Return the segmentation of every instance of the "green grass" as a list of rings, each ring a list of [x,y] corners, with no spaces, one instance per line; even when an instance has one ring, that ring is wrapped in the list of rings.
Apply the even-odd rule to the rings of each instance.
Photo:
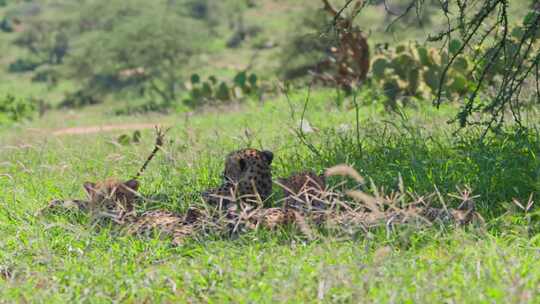
[[[486,237],[480,240],[463,233],[458,232],[430,240],[430,245],[414,245],[406,249],[369,241],[282,244],[274,241],[261,241],[209,242],[172,250],[157,242],[143,242],[109,237],[105,234],[94,236],[82,235],[79,239],[32,245],[44,258],[26,260],[34,265],[31,269],[20,267],[17,279],[2,288],[0,294],[7,301],[69,301],[108,302],[114,300],[129,302],[263,302],[311,302],[320,300],[327,302],[385,302],[432,303],[446,300],[462,303],[494,302],[509,303],[538,300],[538,285],[540,281],[537,241],[510,242]]]
[[[206,46],[207,52],[194,56],[193,64],[182,68],[186,69],[185,78],[179,82],[186,81],[191,73],[198,73],[204,76],[215,75],[224,79],[230,79],[239,71],[247,67],[251,58],[255,58],[250,69],[264,80],[273,80],[282,73],[282,58],[292,36],[303,33],[316,36],[312,29],[307,29],[302,19],[322,6],[322,1],[300,0],[261,0],[253,7],[245,11],[245,25],[259,27],[261,31],[257,36],[249,39],[238,48],[226,49],[225,42],[234,34],[228,22],[236,21],[238,16],[234,15],[219,16],[224,23],[215,30],[217,34]],[[65,74],[59,86],[50,88],[43,84],[30,82],[33,73],[8,73],[8,66],[18,58],[26,58],[33,55],[28,51],[12,44],[20,33],[8,33],[0,32],[0,95],[16,92],[19,97],[31,97],[43,100],[54,106],[63,100],[65,93],[75,91],[81,87],[68,72],[72,70],[65,65],[56,67],[61,74]],[[447,28],[446,19],[441,13],[431,11],[429,14],[432,21],[421,26],[412,21],[408,24],[397,23],[393,29],[386,29],[391,18],[386,20],[383,5],[366,7],[356,19],[356,23],[367,35],[372,50],[377,44],[386,42],[392,45],[411,40],[426,41],[427,35]],[[37,4],[43,9],[40,18],[56,20],[80,13],[78,9],[73,10],[70,2],[41,1]],[[0,16],[18,16],[35,4],[26,2],[12,1],[5,7],[0,7]],[[527,12],[526,8],[530,1],[526,0],[516,0],[509,3],[510,23],[516,23]],[[274,42],[277,47],[256,50],[255,45],[264,42]],[[346,2],[342,0],[332,1],[336,7]],[[407,3],[406,0],[395,0],[392,4]],[[76,38],[72,43],[75,50],[78,42]],[[108,98],[117,102],[118,95]]]
[[[183,108],[172,114],[116,115],[112,113],[141,101],[112,95],[105,104],[77,110],[52,110],[35,121],[0,127],[0,302],[79,302],[102,303],[118,302],[305,303],[311,302],[486,303],[540,302],[540,244],[537,206],[524,213],[513,199],[525,205],[531,194],[534,201],[540,193],[540,132],[536,118],[532,117],[528,132],[491,135],[479,142],[481,130],[472,129],[455,133],[457,127],[445,124],[457,111],[455,105],[444,105],[439,111],[427,104],[407,109],[400,115],[386,113],[377,94],[367,90],[360,94],[359,130],[356,134],[355,110],[350,99],[338,103],[335,91],[318,89],[313,92],[304,116],[317,131],[305,136],[314,149],[307,148],[293,133],[303,114],[306,89],[292,89],[289,105],[284,96],[270,96],[263,105],[254,102],[196,110]],[[456,207],[460,200],[451,195],[466,186],[472,188],[480,212],[486,221],[485,226],[458,228],[448,226],[381,228],[347,234],[318,233],[316,239],[309,241],[292,226],[271,233],[263,229],[229,238],[212,235],[200,236],[178,247],[172,247],[167,239],[147,238],[125,235],[110,227],[94,227],[87,217],[66,214],[38,217],[35,213],[52,199],[84,198],[82,182],[102,180],[108,177],[129,178],[140,167],[153,145],[153,130],[143,130],[142,144],[122,146],[114,143],[120,132],[55,137],[51,132],[61,128],[116,124],[124,123],[158,123],[172,126],[164,152],[153,161],[142,178],[141,193],[151,201],[147,207],[182,212],[192,204],[201,204],[200,191],[218,185],[225,154],[238,148],[251,147],[273,150],[275,157],[272,166],[274,177],[283,177],[299,170],[311,169],[320,172],[333,165],[347,163],[387,193],[397,189],[401,178],[406,191],[428,196],[438,190],[447,207]],[[219,28],[221,36],[211,45],[220,52],[200,57],[206,63],[195,71],[227,78],[246,66],[254,44],[269,40],[277,41],[279,47],[260,51],[253,68],[263,80],[273,80],[293,21],[298,22],[299,9],[307,5],[319,6],[312,1],[272,1],[246,11],[246,24],[263,26],[262,34],[238,48],[222,50],[231,29]],[[8,64],[24,54],[11,43],[17,34],[0,33],[0,94],[15,93],[20,97],[35,97],[54,105],[78,85],[68,80],[53,89],[29,81],[32,75],[7,73]],[[370,43],[424,39],[427,31],[441,26],[440,18],[426,28],[381,32],[385,25],[377,8],[367,8],[357,22],[369,35]],[[524,0],[509,5],[514,17],[523,14]],[[282,194],[277,189],[268,204],[276,204]],[[0,9],[0,14],[10,12],[17,4]],[[329,183],[336,185],[344,179],[332,178]],[[358,186],[348,182],[347,188]]]
[[[536,213],[525,214],[511,202],[514,197],[525,203],[531,192],[536,198],[540,192],[539,133],[533,129],[528,134],[491,136],[481,144],[474,130],[453,136],[454,128],[443,123],[456,111],[452,105],[436,111],[428,105],[406,111],[407,121],[394,114],[386,114],[378,103],[360,107],[360,149],[355,131],[355,111],[347,99],[340,108],[334,105],[334,91],[314,91],[304,116],[319,132],[306,135],[318,152],[314,153],[299,141],[291,130],[300,120],[306,92],[300,89],[291,95],[294,118],[284,97],[273,98],[262,106],[247,104],[240,107],[242,111],[222,109],[195,114],[188,119],[182,114],[119,117],[111,116],[108,104],[79,113],[49,112],[40,120],[4,129],[0,133],[0,265],[5,274],[0,280],[0,299],[5,302],[111,302],[274,302],[395,302],[428,303],[447,300],[461,303],[538,301],[540,278]],[[91,226],[88,218],[63,215],[36,218],[35,213],[53,198],[83,198],[82,183],[112,177],[127,178],[135,172],[151,148],[152,130],[143,130],[143,141],[140,145],[119,146],[111,143],[121,132],[57,137],[50,135],[50,129],[70,126],[153,121],[173,125],[165,151],[150,166],[142,180],[142,195],[155,199],[154,206],[182,212],[190,205],[200,203],[199,191],[218,184],[224,155],[234,149],[250,146],[274,151],[273,173],[276,178],[306,168],[321,171],[340,162],[350,164],[387,191],[396,189],[400,175],[408,191],[426,194],[439,190],[447,205],[454,208],[458,201],[449,196],[457,187],[470,186],[479,197],[477,203],[488,224],[482,228],[455,229],[450,227],[379,229],[347,236],[327,235],[309,242],[293,229],[271,232],[262,230],[230,238],[203,236],[175,248],[166,240],[128,236],[106,227],[99,229]],[[345,123],[352,129],[344,133],[337,130]]]

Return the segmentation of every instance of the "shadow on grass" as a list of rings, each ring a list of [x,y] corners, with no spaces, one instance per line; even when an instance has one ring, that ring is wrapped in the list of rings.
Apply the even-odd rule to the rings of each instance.
[[[322,131],[317,137],[323,139],[317,143],[320,155],[305,153],[294,155],[295,162],[321,169],[341,163],[347,163],[357,169],[361,174],[370,179],[379,187],[389,190],[396,189],[401,175],[405,190],[422,194],[438,190],[443,194],[454,193],[458,187],[469,186],[475,195],[480,195],[477,201],[480,211],[488,217],[497,215],[505,210],[503,205],[515,199],[525,203],[532,194],[535,198],[540,191],[540,132],[534,129],[524,132],[510,132],[491,136],[480,142],[479,132],[471,131],[456,135],[443,132],[430,135],[428,131],[417,128],[391,128],[386,125],[375,125],[362,131],[359,146],[354,132],[340,133],[332,129]]]

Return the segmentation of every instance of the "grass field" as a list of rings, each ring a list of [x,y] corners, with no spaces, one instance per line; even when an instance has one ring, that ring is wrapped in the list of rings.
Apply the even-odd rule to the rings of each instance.
[[[379,104],[360,108],[361,150],[357,144],[355,112],[347,103],[340,109],[327,102],[335,98],[333,91],[315,91],[308,105],[305,117],[319,132],[308,134],[308,139],[320,152],[316,155],[300,142],[291,130],[297,126],[304,104],[306,91],[291,95],[291,106],[281,97],[270,100],[261,107],[254,104],[241,106],[241,110],[211,111],[192,115],[159,115],[110,119],[105,106],[96,107],[84,113],[49,112],[41,120],[2,130],[0,174],[0,232],[3,236],[0,240],[0,297],[3,302],[111,302],[274,302],[455,302],[537,302],[540,298],[539,245],[535,211],[523,212],[511,200],[515,198],[525,205],[530,194],[538,195],[540,184],[538,131],[529,134],[492,137],[483,143],[477,142],[474,130],[452,137],[452,128],[442,123],[455,111],[451,105],[437,112],[429,106],[408,112],[409,120],[383,112]],[[112,176],[127,178],[133,174],[152,147],[152,130],[143,130],[142,144],[123,146],[111,143],[123,132],[53,136],[51,130],[65,127],[137,122],[160,122],[173,127],[164,154],[160,155],[143,177],[141,193],[152,200],[148,208],[158,207],[181,212],[192,204],[200,204],[199,191],[218,184],[223,157],[229,151],[248,146],[273,150],[276,156],[273,166],[274,177],[283,176],[304,168],[319,170],[340,163],[351,164],[363,175],[388,190],[395,189],[400,175],[408,191],[426,194],[439,190],[449,207],[457,203],[449,196],[457,187],[470,186],[479,197],[476,202],[487,223],[481,227],[454,228],[447,226],[417,228],[405,227],[391,231],[375,229],[366,234],[320,236],[310,241],[290,229],[273,232],[262,229],[233,239],[210,236],[194,239],[179,247],[172,247],[167,240],[129,236],[107,227],[96,229],[86,217],[63,215],[36,218],[35,213],[53,198],[83,198],[83,181],[99,180]],[[350,131],[337,131],[347,123]]]
[[[66,94],[81,85],[68,77],[54,87],[30,81],[31,73],[8,73],[8,64],[29,54],[12,44],[18,33],[0,33],[0,97],[7,94],[43,100],[52,107],[40,118],[0,126],[0,303],[162,303],[314,303],[540,303],[540,216],[535,202],[540,194],[540,132],[537,107],[530,107],[523,116],[528,129],[504,128],[499,134],[489,133],[484,137],[481,128],[458,129],[456,124],[447,124],[458,112],[458,103],[443,104],[438,110],[427,99],[393,113],[384,107],[380,90],[370,87],[360,89],[357,108],[351,97],[344,97],[333,89],[292,85],[287,97],[280,89],[279,70],[286,43],[300,26],[307,9],[321,6],[306,0],[262,0],[244,12],[246,25],[258,25],[261,32],[236,49],[224,48],[232,32],[225,21],[216,30],[219,37],[209,42],[210,52],[194,56],[198,66],[185,68],[204,76],[232,77],[255,57],[252,68],[266,86],[279,89],[267,91],[261,101],[249,99],[236,103],[190,108],[178,102],[178,107],[164,113],[125,114],[127,109],[149,101],[123,94],[109,94],[102,104],[77,108],[56,108]],[[204,206],[200,192],[220,184],[224,158],[230,151],[250,147],[273,151],[272,172],[275,180],[306,169],[321,172],[340,163],[350,165],[369,182],[363,186],[343,177],[329,177],[329,185],[340,190],[352,189],[389,196],[399,190],[423,198],[442,208],[455,208],[460,204],[459,191],[470,188],[483,223],[460,226],[437,223],[370,228],[348,227],[338,231],[316,230],[310,238],[294,224],[274,230],[262,228],[229,236],[216,233],[198,234],[179,246],[172,246],[169,238],[128,235],[113,226],[99,225],[88,215],[68,212],[44,216],[38,212],[54,199],[84,199],[83,182],[109,178],[128,179],[134,175],[154,146],[153,124],[171,127],[164,147],[141,178],[140,193],[144,199],[143,210],[163,209],[183,214],[190,206]],[[428,33],[445,27],[440,15],[424,26],[400,25],[389,31],[380,6],[367,8],[355,21],[366,32],[372,47],[379,42],[397,43],[413,39],[424,41]],[[517,0],[508,5],[512,22],[522,19],[528,0]],[[33,7],[20,1],[8,1],[7,6],[0,6],[0,15],[10,15]],[[141,143],[120,144],[119,135],[131,135],[136,129],[142,132]],[[276,184],[266,207],[279,207],[283,196]],[[63,7],[54,1],[43,1],[45,12],[53,16]],[[301,139],[296,132],[304,119],[313,129]],[[268,41],[276,46],[255,50]],[[57,66],[62,73],[68,67]]]

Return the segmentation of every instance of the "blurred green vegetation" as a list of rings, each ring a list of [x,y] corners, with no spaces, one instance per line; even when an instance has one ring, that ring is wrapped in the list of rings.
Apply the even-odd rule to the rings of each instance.
[[[438,50],[439,44],[425,44],[427,35],[445,28],[445,17],[435,8],[441,1],[424,1],[426,9],[423,16],[408,16],[389,27],[394,17],[386,12],[381,1],[372,1],[354,22],[367,34],[374,60],[385,61],[373,68],[367,84],[348,96],[336,88],[306,86],[305,69],[321,60],[336,38],[329,17],[321,12],[321,1],[308,0],[0,0],[0,236],[0,302],[294,302],[502,303],[537,302],[540,297],[539,212],[534,202],[540,193],[540,132],[537,107],[527,113],[528,130],[509,128],[482,138],[480,128],[461,129],[445,123],[459,113],[459,103],[445,103],[437,110],[423,95],[435,94],[424,76],[428,64],[421,64],[419,49]],[[451,208],[457,206],[456,191],[469,186],[487,225],[456,228],[450,226],[381,228],[341,235],[322,235],[315,241],[306,240],[293,226],[276,231],[261,229],[232,239],[208,235],[175,248],[160,238],[127,236],[109,227],[96,228],[87,217],[62,214],[45,219],[34,215],[52,199],[83,198],[82,182],[129,176],[142,164],[154,140],[149,125],[172,126],[164,148],[141,178],[141,195],[149,200],[143,208],[181,212],[201,202],[200,191],[219,184],[225,154],[247,146],[274,151],[272,170],[276,178],[308,169],[319,172],[342,162],[352,166],[384,195],[398,188],[431,199]],[[508,3],[512,23],[520,22],[527,11],[529,0],[515,0]],[[346,189],[353,187],[369,192],[375,189],[333,177],[328,183]],[[408,0],[389,1],[393,12],[402,12]],[[269,204],[278,206],[281,192],[276,186]],[[393,97],[408,101],[409,107],[392,106]],[[297,132],[306,123],[311,129],[300,139]],[[459,100],[463,92],[459,88],[449,96]],[[96,126],[111,126],[107,133]],[[50,108],[54,109],[27,123]],[[336,7],[346,0],[335,0]],[[275,80],[289,78],[285,84]]]
[[[109,1],[101,0],[71,1],[67,0],[47,1],[6,1],[0,7],[0,51],[3,55],[0,61],[2,67],[0,93],[18,92],[23,97],[38,97],[50,105],[77,106],[106,101],[131,100],[134,104],[147,103],[157,105],[149,108],[169,108],[187,99],[190,93],[184,85],[195,72],[205,77],[232,78],[239,72],[248,69],[263,82],[281,77],[292,78],[306,75],[307,69],[322,59],[328,46],[336,41],[331,28],[331,19],[321,11],[322,2],[298,0],[235,0],[219,1],[203,0]],[[375,1],[364,9],[354,21],[367,35],[372,49],[384,44],[396,45],[411,40],[425,41],[427,35],[446,28],[446,20],[440,9],[439,1],[425,1],[421,16],[412,14],[392,24],[393,15],[404,11],[408,0],[391,1],[387,11],[382,1]],[[526,0],[517,0],[508,5],[514,22],[522,17],[527,9]],[[332,1],[337,7],[346,1]],[[91,97],[74,100],[78,95]]]

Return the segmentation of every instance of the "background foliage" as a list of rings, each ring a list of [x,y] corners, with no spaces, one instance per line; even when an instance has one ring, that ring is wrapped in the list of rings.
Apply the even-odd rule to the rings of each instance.
[[[372,69],[365,83],[348,94],[336,87],[313,83],[308,70],[331,54],[339,37],[332,18],[321,12],[322,0],[158,0],[154,1],[54,0],[0,0],[0,302],[310,302],[513,303],[536,302],[540,299],[539,212],[535,202],[540,192],[540,136],[537,100],[537,16],[530,0],[448,1],[368,1],[353,23],[362,30],[371,45]],[[352,189],[401,201],[396,189],[441,207],[457,208],[460,190],[470,189],[485,225],[458,227],[447,225],[388,227],[364,230],[356,225],[339,231],[322,231],[310,240],[294,226],[276,230],[261,229],[232,237],[209,234],[174,248],[158,235],[136,237],[107,226],[97,227],[85,214],[62,213],[43,218],[35,215],[53,199],[84,198],[83,182],[130,177],[145,159],[154,142],[153,125],[171,126],[165,145],[141,178],[142,211],[159,209],[182,214],[192,205],[202,206],[200,191],[220,184],[225,154],[247,146],[274,151],[272,172],[275,179],[306,170],[322,173],[326,168],[343,163],[353,166],[368,182],[359,185],[345,178],[329,177],[328,184],[341,190]],[[276,185],[268,205],[281,206],[282,193]],[[332,0],[331,4],[342,8],[349,0]],[[478,31],[471,31],[483,19]]]

